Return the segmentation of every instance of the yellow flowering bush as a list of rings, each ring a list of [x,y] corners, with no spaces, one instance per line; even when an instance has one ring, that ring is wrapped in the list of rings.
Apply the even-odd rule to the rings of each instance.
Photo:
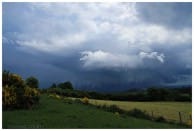
[[[24,90],[24,96],[25,104],[25,108],[31,108],[32,106],[33,105],[38,103],[39,101],[40,93],[37,89],[28,87],[25,87]]]
[[[37,89],[28,87],[21,88],[17,88],[12,86],[13,87],[10,87],[6,85],[7,86],[3,87],[2,100],[3,98],[3,109],[7,109],[24,108],[31,108],[33,105],[38,103],[39,101],[40,96],[40,92]]]
[[[23,88],[24,86],[24,81],[21,76],[20,76],[16,74],[10,74],[9,77],[9,81],[8,85],[11,86],[13,86],[19,88]]]
[[[15,93],[14,88],[9,88],[8,86],[4,86],[6,87],[3,87],[3,97],[2,98],[3,102],[3,106],[6,107],[12,106],[16,104],[16,91]]]
[[[81,100],[84,104],[88,104],[89,103],[89,99],[87,97],[83,97],[85,98],[81,98],[83,99]]]
[[[36,96],[40,96],[40,92],[35,88],[25,87],[24,90],[24,96],[27,97],[31,98]]]
[[[3,87],[2,94],[3,110],[12,109],[30,108],[34,105],[38,103],[39,102],[40,94],[39,90],[34,88],[32,88],[26,85],[24,81],[21,76],[20,76],[16,74],[10,73],[8,71],[4,71],[3,74]]]

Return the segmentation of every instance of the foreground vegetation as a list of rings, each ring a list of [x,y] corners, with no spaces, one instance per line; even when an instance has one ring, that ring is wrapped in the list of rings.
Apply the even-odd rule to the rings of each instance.
[[[138,119],[133,117],[123,116],[117,113],[113,113],[104,111],[96,108],[92,106],[76,103],[68,103],[64,101],[66,100],[57,99],[50,97],[47,95],[42,95],[40,100],[40,104],[36,107],[30,110],[21,110],[7,111],[3,111],[2,118],[3,116],[3,128],[186,128],[188,127],[182,125],[162,123],[150,121],[148,120]]]

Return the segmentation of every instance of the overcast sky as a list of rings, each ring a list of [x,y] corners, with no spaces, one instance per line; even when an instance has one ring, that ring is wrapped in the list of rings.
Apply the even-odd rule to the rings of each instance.
[[[192,3],[3,3],[3,68],[12,72],[20,74],[25,78],[33,75],[39,79],[41,87],[47,87],[56,82],[70,81],[78,88],[93,90],[123,90],[134,87],[146,87],[156,85],[191,85],[192,69]]]

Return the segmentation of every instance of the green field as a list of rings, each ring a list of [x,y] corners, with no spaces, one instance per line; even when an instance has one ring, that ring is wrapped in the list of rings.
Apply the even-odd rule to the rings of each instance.
[[[92,104],[99,105],[116,105],[122,109],[127,110],[131,110],[135,108],[139,109],[143,111],[145,111],[151,115],[152,115],[152,111],[154,116],[162,116],[167,119],[172,121],[176,121],[179,122],[179,112],[181,112],[182,120],[185,124],[186,123],[189,121],[192,110],[192,103],[190,102],[130,102],[116,101],[102,100],[98,100],[90,99],[90,103]]]
[[[60,100],[49,97],[45,95],[41,97],[40,105],[35,109],[31,110],[23,110],[7,111],[3,111],[2,115],[3,119],[3,128],[184,128],[186,127],[180,125],[163,123],[155,122],[147,120],[139,119],[132,117],[125,116],[125,117],[109,112],[104,111],[91,106],[76,103],[68,104],[63,102],[63,100]]]

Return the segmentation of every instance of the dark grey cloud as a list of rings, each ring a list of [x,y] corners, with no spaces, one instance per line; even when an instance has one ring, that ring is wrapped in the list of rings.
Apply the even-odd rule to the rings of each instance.
[[[166,26],[169,28],[180,28],[191,27],[192,25],[192,6],[191,2],[184,2],[176,3],[166,2],[168,3],[163,2],[163,3],[158,2],[156,3],[143,3],[137,4],[137,8],[139,12],[139,16],[144,20],[149,23],[157,24],[161,24]]]

